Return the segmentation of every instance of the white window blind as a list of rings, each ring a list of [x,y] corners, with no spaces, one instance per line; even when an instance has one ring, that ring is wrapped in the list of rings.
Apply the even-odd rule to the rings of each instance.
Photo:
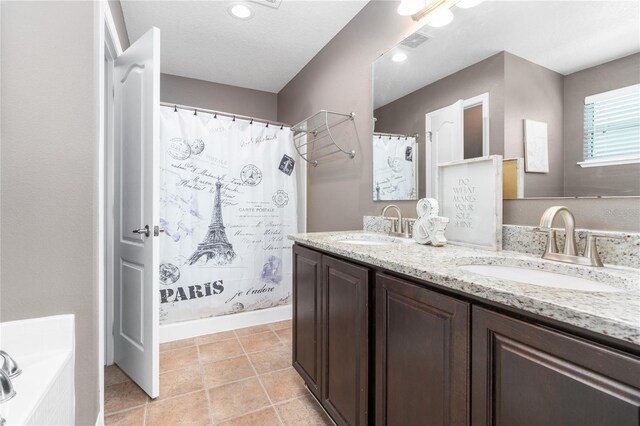
[[[584,162],[578,163],[584,167],[593,164],[621,164],[640,160],[640,84],[590,96],[585,98],[584,115]]]

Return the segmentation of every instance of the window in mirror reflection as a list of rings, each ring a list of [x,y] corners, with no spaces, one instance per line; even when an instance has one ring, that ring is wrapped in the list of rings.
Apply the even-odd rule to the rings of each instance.
[[[584,109],[584,161],[579,163],[582,167],[586,167],[613,162],[640,162],[640,84],[638,84],[586,97]]]

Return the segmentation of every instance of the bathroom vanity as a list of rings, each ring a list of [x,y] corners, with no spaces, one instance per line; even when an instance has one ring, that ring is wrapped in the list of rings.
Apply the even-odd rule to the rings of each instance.
[[[565,265],[510,251],[491,252],[450,245],[444,248],[422,246],[379,234],[346,232],[334,233],[297,234],[289,237],[296,242],[293,251],[293,365],[308,387],[338,425],[400,425],[422,423],[448,425],[639,425],[640,419],[640,293],[637,270]],[[464,265],[493,265],[520,268],[523,274],[535,270],[598,281],[606,286],[595,291],[562,288],[562,283],[543,286],[484,276],[464,269]]]

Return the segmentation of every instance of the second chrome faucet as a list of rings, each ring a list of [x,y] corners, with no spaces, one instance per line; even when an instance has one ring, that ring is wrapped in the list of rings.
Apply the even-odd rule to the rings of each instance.
[[[540,223],[540,227],[534,230],[541,232],[546,232],[548,235],[547,245],[541,258],[545,259],[581,265],[602,267],[603,265],[598,253],[596,241],[597,237],[612,238],[619,238],[611,236],[599,234],[589,231],[587,232],[584,252],[582,256],[577,255],[577,250],[575,224],[575,217],[567,207],[563,206],[554,206],[549,208],[543,213]],[[556,217],[560,217],[563,220],[565,229],[565,241],[562,253],[560,253],[557,244],[557,240],[556,229],[553,229],[553,223]]]

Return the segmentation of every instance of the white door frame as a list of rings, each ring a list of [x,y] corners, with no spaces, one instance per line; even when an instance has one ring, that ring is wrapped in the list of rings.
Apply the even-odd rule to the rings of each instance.
[[[111,365],[114,361],[114,341],[112,332],[113,318],[113,239],[114,219],[113,213],[114,193],[114,175],[113,152],[114,148],[113,77],[113,61],[123,52],[110,9],[107,4],[105,8],[105,61],[107,62],[105,80],[106,88],[105,92],[110,94],[104,102],[104,106],[107,110],[105,117],[107,129],[104,147],[104,159],[105,173],[104,177],[105,193],[104,199],[105,203],[105,282],[104,301],[105,313],[104,317],[105,323],[103,328],[104,332],[104,365]]]
[[[111,234],[113,227],[113,213],[109,207],[113,202],[113,164],[109,160],[114,157],[108,153],[113,150],[113,96],[107,95],[113,92],[113,84],[111,71],[114,59],[123,52],[110,8],[106,0],[100,0],[97,4],[97,10],[95,26],[97,30],[96,62],[98,71],[98,103],[99,129],[98,146],[96,150],[97,190],[96,208],[97,232],[96,251],[98,255],[97,275],[98,343],[98,374],[99,412],[95,425],[104,425],[104,365],[113,363],[113,338],[110,332],[113,316],[112,297],[107,297],[112,291],[111,275],[113,270],[108,267],[113,261],[113,238]]]

